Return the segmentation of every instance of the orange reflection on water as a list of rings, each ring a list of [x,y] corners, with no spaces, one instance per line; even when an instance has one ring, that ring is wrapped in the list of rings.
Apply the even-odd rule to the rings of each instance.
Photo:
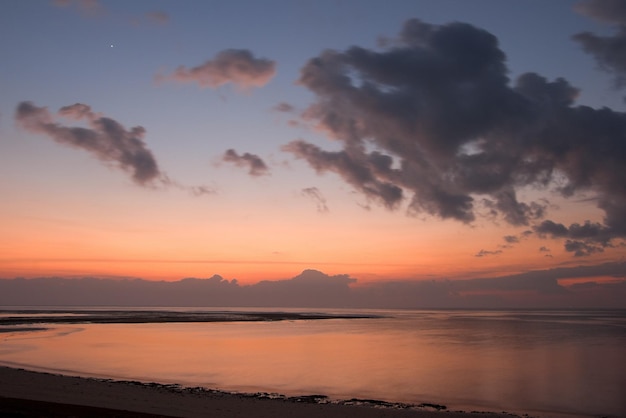
[[[626,367],[623,362],[623,349],[616,343],[603,343],[603,334],[589,334],[589,344],[577,339],[579,318],[573,316],[570,322],[545,322],[544,316],[531,316],[524,320],[506,321],[500,312],[447,314],[434,311],[427,314],[435,320],[420,321],[414,318],[342,319],[311,321],[141,324],[90,324],[62,327],[42,332],[16,333],[5,336],[0,347],[0,362],[81,374],[207,387],[226,390],[252,392],[261,391],[297,395],[319,393],[342,399],[357,397],[414,403],[433,402],[461,408],[497,409],[501,404],[518,411],[590,410],[595,413],[608,407],[618,411],[626,410],[626,406],[617,404]]]
[[[100,324],[80,325],[81,331],[67,334],[68,328],[59,333],[46,333],[40,338],[14,336],[9,342],[31,345],[28,350],[4,354],[1,360],[11,362],[32,365],[42,368],[106,376],[210,386],[230,390],[262,390],[291,394],[322,393],[337,397],[347,397],[359,392],[363,396],[373,396],[381,390],[389,392],[388,400],[405,400],[409,398],[421,398],[424,386],[432,386],[441,374],[439,365],[443,360],[441,351],[427,340],[403,340],[384,329],[384,323],[379,324],[375,332],[360,330],[358,326],[348,333],[341,326],[345,320],[279,323],[139,324]],[[463,363],[461,358],[452,361]],[[409,387],[406,381],[415,382]]]

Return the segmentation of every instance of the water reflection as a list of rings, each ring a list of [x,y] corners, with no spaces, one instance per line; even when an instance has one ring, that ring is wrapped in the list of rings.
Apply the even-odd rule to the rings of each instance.
[[[528,312],[421,311],[417,312],[387,312],[385,318],[241,323],[88,324],[80,326],[81,332],[69,333],[62,329],[41,333],[46,338],[34,338],[16,334],[1,337],[0,361],[101,376],[206,386],[225,390],[278,392],[290,395],[321,393],[337,398],[373,398],[412,403],[431,402],[453,407],[521,411],[546,411],[546,417],[560,411],[583,415],[601,414],[626,416],[626,402],[622,399],[626,389],[626,330],[623,313]]]

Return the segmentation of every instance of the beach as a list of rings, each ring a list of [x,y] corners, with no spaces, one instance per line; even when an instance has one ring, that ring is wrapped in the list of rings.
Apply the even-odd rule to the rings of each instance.
[[[324,403],[313,397],[286,398],[261,394],[237,394],[198,388],[186,388],[174,385],[89,378],[31,371],[17,368],[0,367],[0,415],[26,417],[40,416],[109,417],[184,417],[189,418],[212,417],[259,417],[348,418],[352,417],[375,418],[469,418],[473,417],[490,418],[515,417],[510,414],[437,410],[438,405],[409,406],[405,405],[379,405],[374,402],[358,402],[353,400],[350,404]]]

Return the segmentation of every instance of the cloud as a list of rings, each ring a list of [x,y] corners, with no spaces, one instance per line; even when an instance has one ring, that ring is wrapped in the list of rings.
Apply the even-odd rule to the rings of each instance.
[[[166,174],[162,174],[161,178],[159,180],[162,186],[176,189],[184,191],[195,197],[203,196],[208,195],[212,195],[217,193],[216,187],[210,187],[205,185],[191,186],[186,185],[179,182],[170,178]]]
[[[510,235],[508,235],[503,237],[504,241],[508,243],[509,244],[519,243],[519,238],[516,236]]]
[[[551,251],[548,247],[542,246],[539,248],[539,252],[542,253],[544,253],[544,257],[550,258],[554,258],[553,257],[551,253]]]
[[[541,237],[545,237],[547,235],[554,237],[564,237],[568,235],[568,229],[562,224],[556,223],[550,220],[545,220],[540,224],[534,227],[535,232]]]
[[[273,109],[277,111],[282,112],[289,113],[294,111],[295,110],[294,106],[290,104],[285,102],[280,102],[282,103],[277,104]]]
[[[162,11],[152,11],[145,14],[146,18],[149,22],[150,22],[158,24],[168,24],[170,19],[168,14]]]
[[[92,112],[91,108],[87,105],[79,103],[61,108],[58,112],[60,116],[79,121],[85,122],[88,128],[77,126],[70,127],[54,122],[54,116],[44,107],[39,107],[30,102],[21,102],[16,109],[15,118],[19,125],[28,131],[47,135],[60,144],[67,145],[84,150],[105,163],[109,163],[130,174],[133,181],[137,184],[143,186],[150,185],[161,178],[162,174],[152,153],[147,147],[143,139],[146,131],[143,127],[139,126],[127,129],[117,121]]]
[[[170,17],[168,13],[161,11],[151,11],[145,13],[142,15],[130,17],[130,23],[135,26],[150,25],[167,25],[170,21]]]
[[[323,195],[317,187],[308,187],[301,190],[302,195],[306,196],[312,199],[316,204],[318,212],[323,213],[330,212],[327,205],[326,200]]]
[[[616,27],[616,33],[610,36],[599,36],[590,32],[582,32],[574,35],[572,39],[580,44],[583,50],[594,57],[600,68],[614,75],[616,86],[621,88],[626,86],[626,4],[620,0],[588,0],[575,4],[575,10],[582,14]]]
[[[250,285],[242,285],[235,279],[227,280],[217,274],[207,279],[189,278],[173,282],[140,280],[42,278],[34,279],[0,279],[0,305],[65,306],[87,305],[96,306],[197,306],[234,307],[324,307],[347,308],[402,308],[413,309],[436,308],[522,308],[526,307],[561,308],[624,308],[626,299],[626,281],[620,280],[626,273],[626,263],[607,263],[598,265],[550,269],[492,278],[434,280],[396,280],[358,284],[357,279],[347,274],[329,275],[316,270],[305,270],[294,278],[279,280],[266,280]],[[585,285],[566,286],[559,283],[560,279],[587,278]],[[618,278],[614,283],[593,280],[604,275]]]
[[[146,132],[145,128],[138,126],[128,129],[115,120],[98,113],[93,112],[89,105],[78,103],[60,108],[57,114],[53,114],[45,107],[39,107],[31,102],[26,101],[18,104],[15,114],[15,120],[20,127],[34,133],[47,135],[56,142],[85,151],[99,160],[129,174],[133,182],[138,185],[154,187],[159,186],[172,187],[190,192],[194,196],[214,193],[213,189],[206,186],[189,186],[183,185],[168,177],[160,168],[152,152],[147,146],[143,138]],[[56,121],[59,117],[82,123],[82,126],[67,126]]]
[[[504,218],[509,224],[517,226],[528,225],[529,221],[539,219],[544,216],[546,209],[546,205],[538,202],[532,202],[529,204],[517,201],[516,192],[512,189],[503,190],[493,194],[493,197],[497,200],[484,199],[483,204],[494,213],[502,213]]]
[[[72,8],[77,10],[85,17],[92,17],[101,16],[109,13],[102,4],[100,0],[52,0],[52,4],[57,7],[64,8]],[[170,18],[166,12],[160,11],[151,11],[139,16],[135,16],[128,19],[130,23],[136,26],[146,23],[152,24],[163,25],[169,23]]]
[[[482,257],[494,255],[498,255],[502,253],[502,250],[496,250],[492,251],[481,249],[476,255],[475,253],[475,257]]]
[[[574,5],[574,9],[581,14],[598,20],[602,22],[613,24],[626,24],[626,3],[621,0],[584,0]]]
[[[588,256],[592,254],[605,251],[604,250],[603,246],[590,244],[584,241],[566,240],[565,245],[565,250],[569,252],[573,252],[576,257]]]
[[[566,238],[564,247],[567,252],[573,253],[575,257],[588,256],[597,253],[603,252],[605,247],[613,247],[615,238],[623,239],[623,236],[617,236],[615,230],[602,224],[588,221],[582,224],[574,223],[567,227],[565,225],[548,220],[546,220],[534,227],[535,232],[542,238]]]
[[[199,186],[182,186],[182,189],[187,190],[188,192],[194,196],[201,196],[205,195],[214,194],[216,193],[216,189],[203,185]]]
[[[249,169],[248,174],[252,176],[256,176],[269,175],[269,169],[263,160],[258,155],[247,153],[240,155],[233,149],[228,149],[222,157],[222,161],[234,163],[237,167],[244,167]]]
[[[382,170],[390,170],[391,161],[382,162],[381,158],[386,160],[385,156],[373,153],[368,156],[358,152],[353,153],[348,150],[337,152],[331,152],[325,151],[315,145],[300,140],[292,142],[282,147],[283,151],[291,152],[298,158],[305,159],[319,173],[326,171],[333,171],[341,175],[345,180],[371,199],[379,201],[389,208],[393,208],[399,204],[402,199],[402,189],[390,182],[380,180],[377,171]]]
[[[95,16],[100,14],[105,10],[101,4],[98,0],[53,0],[52,4],[58,7],[72,7],[78,9],[83,15],[88,16]]]
[[[497,255],[501,254],[505,250],[513,248],[515,244],[517,244],[526,239],[534,233],[530,230],[526,230],[517,235],[507,235],[503,237],[505,244],[499,244],[497,247],[500,249],[492,251],[481,249],[474,257],[481,257],[493,255]]]
[[[314,101],[300,115],[302,123],[324,133],[340,144],[341,150],[328,151],[302,139],[291,141],[282,149],[307,162],[317,173],[333,172],[370,200],[391,209],[406,206],[410,214],[423,213],[471,224],[487,208],[491,216],[516,226],[530,226],[545,217],[550,203],[546,200],[524,201],[519,200],[520,189],[551,190],[569,199],[580,192],[594,191],[600,209],[605,213],[604,225],[616,236],[626,236],[626,145],[622,135],[626,128],[626,114],[606,108],[598,109],[574,105],[579,91],[562,78],[551,81],[535,73],[526,73],[513,80],[509,80],[505,54],[499,47],[497,38],[485,30],[463,23],[435,25],[412,19],[405,23],[398,37],[374,50],[353,46],[343,51],[327,50],[309,60],[303,68],[298,83],[314,93]]]
[[[179,66],[171,75],[156,75],[156,81],[171,81],[185,83],[196,83],[203,88],[216,88],[228,83],[232,83],[242,88],[261,87],[265,85],[272,79],[276,72],[276,65],[274,61],[263,58],[256,58],[251,51],[243,49],[228,49],[217,53],[215,57],[198,66],[190,68]]]

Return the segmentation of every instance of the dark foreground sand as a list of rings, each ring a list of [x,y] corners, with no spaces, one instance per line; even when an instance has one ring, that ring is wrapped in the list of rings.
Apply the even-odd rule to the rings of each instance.
[[[177,386],[148,383],[115,381],[56,375],[0,366],[0,417],[109,417],[132,418],[167,417],[219,417],[264,418],[291,417],[314,418],[403,418],[512,418],[511,414],[478,413],[437,410],[431,406],[382,407],[374,403],[356,404],[317,403],[309,397],[270,399],[261,395],[234,394],[196,388],[182,388]]]

